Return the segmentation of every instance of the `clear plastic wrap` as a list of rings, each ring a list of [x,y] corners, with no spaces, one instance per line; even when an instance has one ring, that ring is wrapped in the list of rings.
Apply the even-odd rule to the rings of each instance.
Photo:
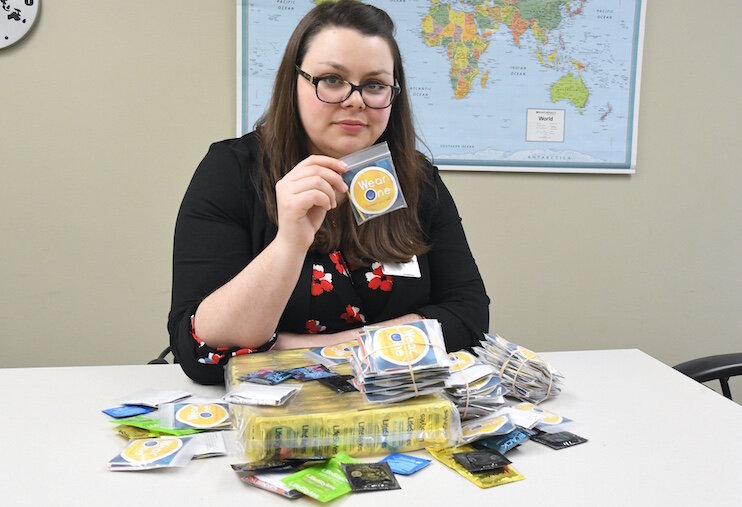
[[[268,407],[230,405],[232,422],[238,433],[238,445],[248,462],[321,456],[333,456],[342,450],[353,456],[366,456],[409,451],[430,447],[446,447],[454,444],[460,436],[461,426],[458,412],[451,402],[438,394],[425,396],[391,404],[374,404],[365,402],[360,392],[338,393],[316,381],[304,382],[300,392],[284,406]],[[262,368],[287,369],[308,365],[312,362],[306,348],[245,355],[232,358],[225,369],[226,386],[229,392],[238,385],[240,376]],[[340,374],[352,373],[347,363],[333,366],[332,370]]]

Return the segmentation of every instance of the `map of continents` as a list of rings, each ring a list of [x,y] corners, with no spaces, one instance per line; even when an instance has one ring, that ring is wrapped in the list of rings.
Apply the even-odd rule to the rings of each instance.
[[[441,165],[523,170],[593,170],[626,172],[631,169],[634,118],[637,113],[634,104],[637,54],[641,47],[639,23],[640,0],[617,2],[606,0],[370,0],[373,4],[388,11],[394,20],[408,78],[408,86],[423,151]],[[243,0],[242,13],[243,31],[242,106],[242,130],[246,132],[263,111],[272,89],[272,80],[286,42],[297,21],[319,0]]]

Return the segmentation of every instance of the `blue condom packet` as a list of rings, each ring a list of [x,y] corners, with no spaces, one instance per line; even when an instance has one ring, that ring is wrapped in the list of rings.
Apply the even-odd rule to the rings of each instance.
[[[156,409],[150,407],[138,405],[123,405],[102,410],[106,414],[112,417],[117,419],[129,417],[137,415],[144,414],[151,412]]]
[[[393,473],[403,475],[411,475],[430,464],[431,460],[420,458],[410,455],[398,453],[393,453],[381,460],[380,463],[387,462]]]
[[[250,382],[265,385],[276,385],[292,377],[292,373],[290,371],[269,369],[260,369],[240,376],[238,380],[242,382]]]
[[[499,452],[503,454],[518,446],[529,438],[529,434],[521,429],[515,429],[508,434],[491,436],[472,443],[475,448],[487,448]]]
[[[290,370],[286,370],[293,378],[302,382],[316,380],[323,378],[338,376],[338,374],[330,370],[323,365],[319,364],[305,366],[294,368]]]

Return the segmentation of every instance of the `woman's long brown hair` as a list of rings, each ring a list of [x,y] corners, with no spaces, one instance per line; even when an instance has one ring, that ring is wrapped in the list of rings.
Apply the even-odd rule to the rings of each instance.
[[[298,114],[296,65],[301,65],[308,46],[316,34],[328,27],[350,28],[368,36],[380,36],[389,44],[394,60],[394,76],[401,89],[392,106],[388,125],[377,142],[387,141],[390,149],[399,181],[408,207],[373,219],[357,226],[348,201],[330,212],[315,237],[312,249],[324,253],[341,248],[346,261],[352,267],[359,267],[372,261],[389,262],[408,262],[412,255],[424,253],[429,249],[422,235],[418,211],[418,202],[425,185],[431,183],[424,156],[417,151],[415,145],[416,138],[400,51],[395,39],[393,21],[383,10],[352,0],[341,0],[336,3],[326,2],[315,7],[302,19],[290,38],[277,73],[270,106],[256,124],[256,129],[261,139],[262,183],[263,196],[269,217],[277,224],[277,211],[275,185],[283,176],[308,155],[308,139]]]

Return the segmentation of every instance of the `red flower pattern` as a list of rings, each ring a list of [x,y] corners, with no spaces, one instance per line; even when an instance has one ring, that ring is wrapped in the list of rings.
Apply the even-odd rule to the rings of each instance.
[[[346,310],[340,317],[346,322],[350,323],[359,322],[365,323],[366,321],[364,316],[360,312],[359,308],[351,305],[347,305]]]
[[[340,251],[337,250],[330,253],[329,256],[331,260],[334,264],[336,269],[339,273],[344,275],[350,277],[349,271]]]
[[[393,280],[393,276],[384,274],[382,270],[382,266],[379,262],[372,263],[372,271],[365,274],[368,282],[368,287],[373,290],[381,289],[382,291],[389,292],[392,290]]]
[[[323,265],[314,264],[313,268],[311,292],[312,296],[318,296],[325,292],[329,292],[333,290],[332,279],[332,273],[325,273]]]
[[[321,325],[321,323],[317,320],[310,319],[306,321],[305,327],[307,332],[311,334],[316,334],[326,330],[326,326]]]

